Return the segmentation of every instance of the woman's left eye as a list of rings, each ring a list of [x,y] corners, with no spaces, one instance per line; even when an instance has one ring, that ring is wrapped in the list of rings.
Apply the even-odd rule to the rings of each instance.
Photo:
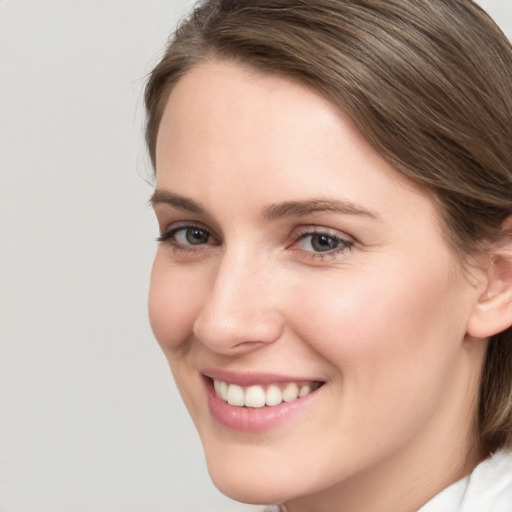
[[[299,236],[294,244],[294,249],[302,250],[306,252],[320,255],[325,254],[336,254],[345,250],[353,246],[354,242],[346,238],[325,232],[317,231],[319,232],[307,232],[300,235]]]

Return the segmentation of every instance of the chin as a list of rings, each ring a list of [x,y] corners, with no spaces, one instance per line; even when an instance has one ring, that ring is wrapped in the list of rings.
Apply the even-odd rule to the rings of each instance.
[[[281,503],[289,497],[285,493],[280,481],[273,481],[272,476],[251,475],[250,472],[239,472],[232,468],[231,470],[227,470],[220,474],[209,469],[211,480],[220,492],[232,499],[244,503],[258,505],[264,505]]]
[[[219,491],[234,500],[248,504],[263,505],[281,503],[291,496],[296,496],[298,490],[290,488],[298,485],[290,477],[289,471],[282,471],[282,465],[277,465],[275,461],[270,460],[266,463],[261,460],[256,460],[248,454],[244,457],[231,458],[218,452],[213,455],[206,452],[206,459],[210,478]]]

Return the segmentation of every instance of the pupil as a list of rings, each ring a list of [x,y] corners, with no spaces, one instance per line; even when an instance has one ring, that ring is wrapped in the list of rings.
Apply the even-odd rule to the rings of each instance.
[[[188,229],[186,233],[186,238],[188,243],[193,244],[199,244],[206,243],[208,240],[208,235],[205,231],[198,229]]]
[[[311,242],[312,246],[316,251],[323,252],[331,250],[337,248],[337,241],[332,237],[325,235],[313,235]]]

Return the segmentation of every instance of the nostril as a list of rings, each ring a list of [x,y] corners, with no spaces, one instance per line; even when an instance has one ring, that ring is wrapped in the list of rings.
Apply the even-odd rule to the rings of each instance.
[[[268,345],[266,344],[268,343],[261,341],[244,341],[233,345],[233,349],[234,351],[238,350],[243,351],[241,350],[252,349],[256,349],[260,347]]]

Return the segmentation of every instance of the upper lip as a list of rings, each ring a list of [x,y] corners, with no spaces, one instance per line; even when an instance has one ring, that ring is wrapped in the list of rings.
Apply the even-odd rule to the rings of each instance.
[[[231,384],[235,384],[240,386],[263,385],[267,385],[275,383],[302,382],[322,382],[319,380],[302,376],[252,372],[241,372],[217,368],[204,368],[200,370],[202,374],[209,378],[223,381]]]

